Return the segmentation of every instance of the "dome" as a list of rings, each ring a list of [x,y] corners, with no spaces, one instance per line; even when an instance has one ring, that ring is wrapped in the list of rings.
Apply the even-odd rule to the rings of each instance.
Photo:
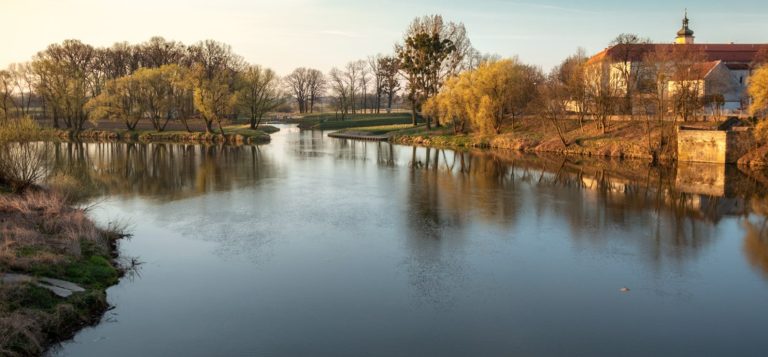
[[[685,27],[683,28],[677,32],[677,35],[680,36],[693,36],[694,34],[694,32],[687,27]]]

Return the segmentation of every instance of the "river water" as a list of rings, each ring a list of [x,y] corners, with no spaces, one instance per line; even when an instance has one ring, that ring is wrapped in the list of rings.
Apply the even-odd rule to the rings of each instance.
[[[763,356],[768,348],[768,241],[765,231],[768,208],[764,175],[722,166],[693,166],[653,169],[643,163],[534,157],[508,152],[459,152],[326,138],[324,133],[284,126],[269,145],[232,147],[149,144],[57,144],[54,149],[57,167],[96,193],[92,216],[102,224],[117,219],[130,223],[134,237],[119,244],[122,257],[141,260],[141,268],[107,291],[113,308],[96,327],[87,328],[49,354],[56,356],[406,356],[718,355]]]

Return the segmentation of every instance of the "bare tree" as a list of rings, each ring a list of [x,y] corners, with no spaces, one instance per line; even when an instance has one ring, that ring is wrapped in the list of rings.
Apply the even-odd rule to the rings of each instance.
[[[564,134],[565,130],[563,122],[566,116],[568,104],[570,97],[568,86],[560,79],[561,72],[561,68],[555,67],[552,71],[538,87],[540,102],[539,107],[543,115],[552,125],[555,129],[562,144],[567,147],[569,144]]]
[[[350,101],[351,109],[352,114],[356,114],[357,110],[357,103],[359,87],[361,82],[361,78],[365,69],[365,62],[361,60],[357,60],[359,61],[354,61],[347,64],[345,73],[347,77],[347,81],[349,88]]]
[[[313,113],[316,101],[324,94],[326,87],[326,80],[322,72],[316,69],[308,69],[307,76],[307,90],[309,98],[308,112]]]
[[[372,56],[368,58],[368,65],[373,76],[373,84],[375,92],[375,102],[373,108],[376,114],[380,114],[382,95],[383,97],[383,88],[384,76],[381,69],[381,59],[384,57],[380,54],[376,56]]]
[[[360,81],[360,87],[362,99],[362,107],[363,113],[366,113],[368,106],[368,91],[369,83],[371,80],[371,73],[365,61],[361,60],[359,61],[360,77],[359,75]]]
[[[350,104],[350,84],[348,80],[349,76],[336,68],[334,68],[329,72],[330,84],[330,88],[334,97],[334,107],[337,118],[344,120],[349,112]]]
[[[9,65],[9,72],[11,73],[13,80],[13,86],[16,98],[15,103],[19,115],[24,116],[29,115],[33,96],[34,94],[34,76],[31,67],[29,63],[17,63]]]
[[[624,99],[621,105],[621,109],[623,113],[631,116],[633,115],[632,99],[638,88],[638,83],[642,69],[642,62],[637,60],[639,55],[643,53],[647,45],[652,42],[648,39],[642,38],[635,34],[619,34],[610,44],[613,46],[612,57],[613,62],[612,67],[619,74],[618,79],[622,82],[618,85],[621,89]]]
[[[284,79],[286,85],[289,89],[297,103],[299,111],[299,113],[306,113],[308,108],[307,107],[309,97],[308,86],[310,69],[302,67],[296,69]]]
[[[615,105],[615,99],[619,93],[619,81],[615,80],[611,75],[611,60],[607,58],[588,63],[585,69],[585,83],[586,95],[589,101],[590,111],[598,121],[598,125],[604,135],[608,130],[608,119],[610,115],[614,113]]]

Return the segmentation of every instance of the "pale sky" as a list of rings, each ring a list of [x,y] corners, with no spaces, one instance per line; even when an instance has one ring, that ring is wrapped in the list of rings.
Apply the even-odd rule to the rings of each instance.
[[[624,1],[572,0],[524,1],[502,0],[389,0],[385,1],[339,0],[0,0],[0,24],[3,33],[0,67],[5,68],[9,63],[26,61],[49,44],[67,39],[77,39],[95,46],[108,46],[117,41],[142,42],[156,35],[190,44],[205,39],[212,39],[230,44],[236,52],[252,63],[270,67],[283,75],[300,66],[313,67],[325,71],[350,61],[381,53],[390,53],[413,17],[436,13],[451,21],[463,22],[475,47],[483,53],[495,53],[504,57],[517,56],[525,62],[549,68],[582,46],[591,54],[601,50],[619,33],[630,32],[661,42],[671,42],[680,26],[684,10],[687,6],[697,42],[768,43],[768,0],[744,0],[729,2],[705,0],[685,1],[664,0]]]

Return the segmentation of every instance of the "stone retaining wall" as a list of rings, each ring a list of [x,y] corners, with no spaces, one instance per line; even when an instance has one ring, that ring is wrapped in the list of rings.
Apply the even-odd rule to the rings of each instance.
[[[754,146],[754,140],[751,128],[737,128],[727,131],[725,131],[682,126],[678,128],[677,136],[678,152],[678,161],[687,162],[730,163],[736,163],[740,157],[746,154]]]

